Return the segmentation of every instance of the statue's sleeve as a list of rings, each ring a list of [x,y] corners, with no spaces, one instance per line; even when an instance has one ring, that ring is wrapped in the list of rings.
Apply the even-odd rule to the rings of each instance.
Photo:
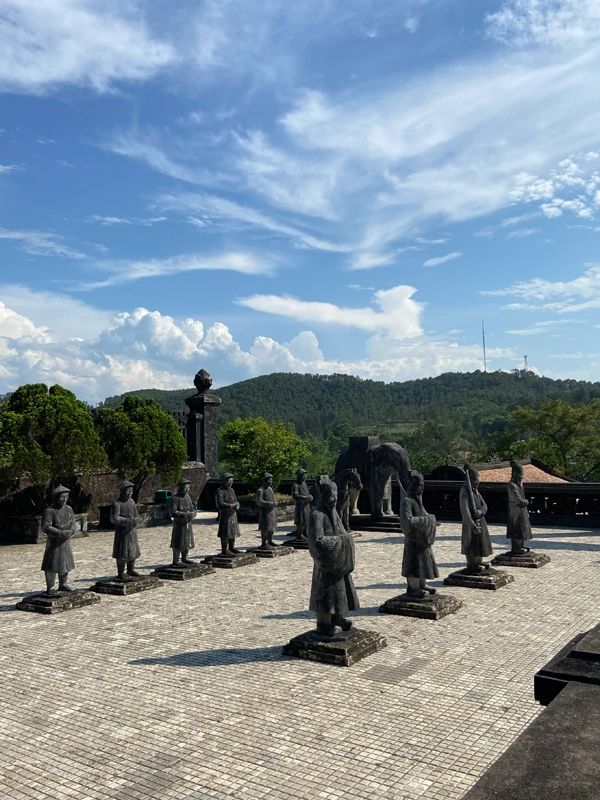
[[[323,513],[312,514],[310,519],[308,540],[309,550],[316,564],[322,571],[342,575],[348,574],[354,570],[354,542],[351,535],[345,533],[341,535],[327,535],[324,522],[325,518]]]
[[[293,482],[292,487],[291,496],[294,501],[298,499],[300,495],[299,488],[298,484],[294,483]]]
[[[114,500],[111,506],[110,518],[113,525],[123,526],[128,524],[130,520],[128,518],[122,517],[120,513],[121,509],[120,504],[118,500]]]
[[[480,505],[481,511],[482,511],[484,516],[486,515],[488,511],[488,507],[485,501],[482,496],[479,492],[477,492],[477,496],[480,502],[481,506]]]
[[[233,504],[226,502],[225,497],[226,492],[222,489],[218,489],[216,495],[216,504],[218,509],[223,508],[233,508],[235,504]]]
[[[510,481],[507,486],[508,490],[508,494],[509,502],[516,504],[519,508],[523,508],[528,506],[528,501],[525,499],[524,494],[519,486],[512,481]]]
[[[264,499],[264,491],[262,487],[259,487],[256,494],[256,505],[259,507],[265,507],[269,505]]]
[[[54,522],[53,517],[52,508],[50,507],[44,510],[42,520],[42,529],[45,534],[53,538],[60,537],[63,533],[61,529],[55,527],[52,523]]]
[[[401,509],[400,520],[403,533],[410,540],[426,546],[433,544],[435,537],[435,517],[428,514],[424,516],[413,514],[410,499],[403,498],[401,505]]]
[[[468,490],[461,489],[459,497],[460,508],[463,521],[467,524],[470,529],[480,531],[475,521],[473,518]]]
[[[177,519],[181,519],[186,518],[188,513],[183,507],[182,498],[175,496],[172,502],[172,518]]]

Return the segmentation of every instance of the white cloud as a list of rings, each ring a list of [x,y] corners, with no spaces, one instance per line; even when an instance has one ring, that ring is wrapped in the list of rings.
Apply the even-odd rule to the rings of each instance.
[[[486,15],[487,31],[491,37],[517,45],[526,45],[534,43],[567,46],[582,46],[600,37],[600,6],[597,0],[507,0],[498,12]]]
[[[238,304],[261,312],[283,316],[305,322],[316,322],[320,324],[334,324],[369,331],[387,331],[391,338],[400,339],[418,336],[422,334],[420,319],[424,305],[411,298],[416,291],[414,287],[400,285],[388,290],[378,290],[373,296],[373,300],[379,306],[380,312],[368,307],[358,308],[343,308],[331,303],[316,301],[306,301],[288,296],[266,295],[256,295],[238,300]]]
[[[23,167],[14,164],[8,165],[4,165],[0,164],[0,174],[9,174],[15,171],[19,171],[23,170]]]
[[[26,252],[34,255],[55,256],[60,256],[73,259],[84,259],[88,257],[85,254],[68,246],[63,243],[63,237],[53,233],[31,230],[11,230],[0,227],[0,239],[10,240],[18,243],[19,248]]]
[[[523,214],[506,218],[500,223],[500,227],[507,227],[524,222],[529,221],[540,216],[540,212],[528,212]]]
[[[437,266],[460,257],[463,255],[459,252],[453,252],[444,256],[431,258],[422,263],[424,267],[432,267]]]
[[[137,225],[149,227],[158,222],[166,221],[167,217],[141,218],[124,218],[111,216],[91,215],[88,221],[91,222],[98,222],[101,226],[124,225]]]
[[[150,77],[175,59],[175,52],[171,46],[151,36],[137,3],[117,0],[0,0],[0,89],[13,92],[42,93],[66,84],[88,86],[99,92],[111,91],[119,81],[143,80]]]
[[[539,232],[540,228],[521,228],[512,231],[508,233],[506,238],[525,238]]]
[[[491,296],[514,296],[523,298],[530,302],[513,304],[507,308],[515,310],[525,310],[544,309],[551,310],[561,313],[571,312],[600,307],[600,265],[590,265],[584,274],[570,281],[551,281],[541,278],[536,278],[529,281],[520,281],[504,289],[482,291],[481,294]],[[558,301],[553,298],[563,298]],[[539,301],[537,304],[531,301]]]
[[[508,330],[507,333],[513,335],[534,335],[545,334],[551,331],[554,326],[561,324],[568,324],[578,322],[572,319],[568,319],[566,320],[551,320],[539,321],[527,328],[521,329]]]

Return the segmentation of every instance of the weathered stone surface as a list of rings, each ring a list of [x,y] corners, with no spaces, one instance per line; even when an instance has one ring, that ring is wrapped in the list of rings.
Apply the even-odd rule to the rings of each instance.
[[[495,590],[501,588],[514,581],[514,577],[506,572],[490,569],[486,569],[482,572],[477,574],[471,574],[465,569],[451,573],[444,580],[444,584],[478,589]]]
[[[379,607],[379,611],[383,613],[437,620],[457,611],[463,604],[460,600],[450,595],[431,595],[421,600],[416,599],[404,594],[388,599]]]
[[[89,589],[93,592],[123,596],[161,587],[163,583],[154,575],[145,575],[137,578],[134,578],[130,581],[123,581],[115,578],[105,581],[98,581]]]
[[[462,800],[554,800],[596,800],[600,795],[600,765],[597,757],[600,747],[600,687],[571,683],[550,706],[539,715],[488,770]]]
[[[242,567],[251,564],[258,563],[259,558],[252,552],[244,552],[231,557],[218,555],[208,557],[202,561],[202,564],[208,564],[215,568],[228,569],[232,569]]]
[[[192,565],[182,566],[165,565],[155,570],[151,573],[161,579],[180,581],[188,580],[210,574],[214,574],[215,570],[211,565],[202,563]]]
[[[273,549],[263,549],[259,547],[251,549],[249,552],[253,553],[260,558],[266,558],[268,559],[292,554],[294,552],[294,548],[290,546],[280,546]]]
[[[296,550],[308,550],[308,541],[305,539],[293,539],[286,543],[286,547],[288,546]]]
[[[346,633],[330,639],[318,635],[314,629],[291,639],[289,643],[283,646],[282,654],[339,666],[351,666],[364,658],[377,652],[387,646],[387,638],[376,632],[353,628]]]
[[[100,598],[91,591],[76,590],[72,592],[59,592],[59,596],[48,596],[46,593],[25,598],[16,604],[16,609],[20,610],[40,613],[45,614],[55,614],[93,604],[100,602]]]
[[[509,551],[495,557],[490,563],[495,566],[503,566],[529,568],[539,568],[551,562],[550,556],[543,553],[538,553],[531,551],[522,555],[514,555]]]
[[[600,623],[586,633],[580,634],[567,643],[547,664],[538,671],[534,677],[534,698],[543,705],[547,705],[571,682],[577,682],[600,685]]]

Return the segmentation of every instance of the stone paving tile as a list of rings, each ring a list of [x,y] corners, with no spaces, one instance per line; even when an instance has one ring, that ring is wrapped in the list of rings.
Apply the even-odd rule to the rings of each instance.
[[[14,611],[14,603],[25,595],[43,589],[42,546],[3,547],[0,551],[0,795],[15,800],[186,800],[350,798],[396,800],[458,800],[542,709],[533,701],[533,675],[570,637],[595,625],[600,598],[600,538],[597,531],[537,529],[534,549],[549,553],[553,562],[539,570],[514,569],[515,582],[495,593],[444,586],[443,591],[464,600],[463,609],[439,622],[378,614],[378,605],[401,590],[402,539],[381,533],[358,537],[355,579],[362,607],[354,616],[359,626],[386,634],[389,647],[348,669],[282,657],[281,645],[315,624],[307,607],[313,561],[305,550],[234,571],[226,571],[126,597],[102,596],[100,604],[49,617]],[[82,588],[114,573],[110,532],[99,532],[73,542],[76,564],[72,584]],[[461,566],[459,524],[441,524],[435,550],[442,577]],[[169,560],[169,528],[141,530],[141,569],[149,570]],[[195,559],[218,549],[214,514],[197,515]],[[258,536],[255,526],[242,526],[241,546],[255,546]],[[507,548],[502,528],[491,526],[496,552]]]

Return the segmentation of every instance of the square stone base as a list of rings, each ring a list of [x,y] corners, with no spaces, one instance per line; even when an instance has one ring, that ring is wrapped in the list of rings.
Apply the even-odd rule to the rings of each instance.
[[[145,575],[138,578],[134,578],[130,581],[125,581],[115,578],[105,581],[100,581],[94,584],[91,588],[92,592],[123,596],[161,587],[163,583],[154,575]]]
[[[152,575],[156,576],[160,579],[180,581],[188,580],[200,577],[209,574],[214,574],[215,570],[212,566],[202,563],[197,564],[182,566],[165,565],[153,571]]]
[[[364,658],[377,652],[387,646],[387,639],[379,633],[354,628],[346,633],[336,637],[334,641],[326,641],[327,637],[319,637],[314,629],[291,639],[289,643],[283,646],[282,654],[339,666],[351,666]]]
[[[522,555],[512,555],[510,551],[495,557],[490,563],[495,566],[503,566],[529,568],[539,568],[551,562],[549,555],[538,553],[531,551]]]
[[[59,596],[48,596],[46,593],[26,598],[16,604],[16,609],[20,610],[40,613],[45,614],[54,614],[93,604],[100,602],[100,598],[91,591],[80,590],[76,590],[72,592],[59,592]]]
[[[478,589],[496,590],[514,581],[514,577],[506,572],[490,569],[485,569],[480,573],[475,574],[469,573],[464,569],[452,573],[444,579],[444,584],[464,587]]]
[[[259,558],[252,552],[244,552],[230,557],[219,555],[208,557],[202,561],[202,564],[207,564],[215,568],[232,569],[245,566],[251,564],[258,563]]]
[[[281,556],[289,555],[294,553],[294,549],[290,546],[278,546],[272,550],[259,548],[253,548],[250,552],[261,558],[265,558],[269,559]]]
[[[286,547],[290,547],[296,550],[308,550],[308,541],[305,539],[293,539],[290,541],[286,542]]]
[[[437,620],[457,611],[463,604],[459,599],[449,595],[430,595],[421,600],[413,598],[403,594],[387,600],[379,607],[379,611],[383,613]]]

